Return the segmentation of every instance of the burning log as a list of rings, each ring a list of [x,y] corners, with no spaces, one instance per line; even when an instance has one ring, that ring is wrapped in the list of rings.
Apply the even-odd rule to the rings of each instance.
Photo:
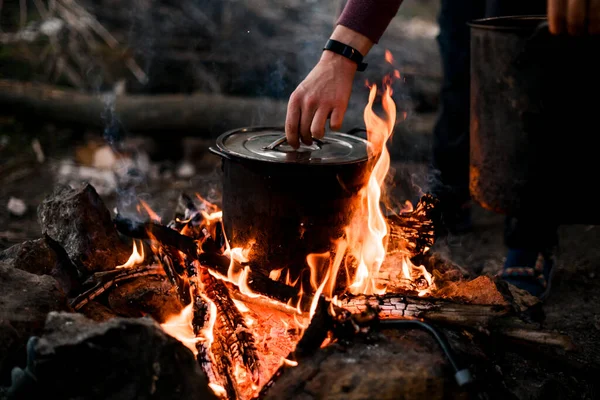
[[[215,305],[218,311],[215,328],[232,358],[238,360],[247,370],[250,374],[254,384],[258,384],[260,377],[260,366],[256,348],[254,336],[248,328],[243,317],[230,297],[228,289],[222,281],[214,277],[203,267],[200,272],[200,279],[203,286],[203,290],[206,295]]]
[[[198,260],[203,266],[223,276],[227,276],[232,262],[229,257],[215,252],[198,254],[198,242],[192,238],[181,234],[165,226],[149,222],[136,222],[117,215],[115,222],[118,231],[127,236],[134,238],[155,240],[165,246],[170,246],[184,253],[193,260]],[[250,270],[247,283],[250,289],[256,292],[285,303],[297,296],[297,289],[271,279],[267,276],[255,271]],[[206,239],[202,246],[206,250],[220,248],[213,240]],[[244,269],[241,265],[234,261],[234,269]]]
[[[159,246],[156,252],[156,255],[166,274],[169,280],[177,290],[181,301],[184,304],[189,300],[189,286],[184,262],[178,252],[163,246]]]
[[[435,237],[435,229],[439,219],[437,215],[436,207],[439,201],[430,194],[425,194],[420,200],[413,211],[389,216],[387,218],[390,230],[389,237],[389,242],[396,245],[388,249],[388,254],[392,254],[399,251],[408,251],[411,258],[421,255],[434,245]]]
[[[201,340],[196,343],[196,348],[198,352],[196,357],[199,364],[202,369],[208,377],[209,382],[217,383],[224,388],[227,386],[224,380],[218,373],[212,360],[210,349],[211,342],[207,339],[205,340]],[[210,308],[209,303],[205,301],[201,296],[195,295],[193,299],[193,311],[192,328],[196,337],[200,337],[205,329],[210,329]],[[230,389],[225,392],[231,392]]]
[[[486,332],[505,339],[519,339],[533,347],[541,344],[557,347],[564,350],[572,349],[572,342],[568,337],[559,333],[542,331],[538,324],[527,321],[515,310],[515,306],[511,304],[502,305],[498,304],[487,305],[481,304],[462,304],[454,301],[426,298],[413,298],[392,293],[381,296],[362,296],[348,297],[341,300],[341,307],[353,313],[359,313],[370,307],[378,308],[380,319],[394,319],[417,318],[423,320],[436,322],[447,326],[479,332]]]

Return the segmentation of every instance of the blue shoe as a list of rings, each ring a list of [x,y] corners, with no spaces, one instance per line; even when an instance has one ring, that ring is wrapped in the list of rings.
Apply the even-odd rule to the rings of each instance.
[[[553,257],[549,253],[522,249],[510,248],[502,271],[499,275],[505,281],[519,288],[527,291],[531,294],[543,300],[548,296],[550,290],[553,273],[555,269]]]

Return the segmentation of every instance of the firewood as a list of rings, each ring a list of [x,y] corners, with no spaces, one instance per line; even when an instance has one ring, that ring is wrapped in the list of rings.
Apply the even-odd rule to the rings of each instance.
[[[224,378],[220,376],[212,360],[210,349],[210,343],[207,341],[199,341],[195,344],[198,351],[196,358],[201,368],[207,376],[209,382],[217,384],[225,388],[227,384]],[[192,325],[195,336],[198,337],[202,334],[202,331],[208,327],[210,319],[210,311],[209,304],[200,296],[196,294],[193,300],[193,314]]]
[[[207,269],[203,268],[200,272],[200,279],[203,285],[203,291],[210,300],[216,305],[218,312],[215,325],[215,329],[224,340],[222,344],[227,348],[233,359],[237,360],[246,367],[251,376],[254,383],[258,384],[260,377],[260,364],[255,343],[255,338],[247,326],[243,317],[230,296],[227,288],[222,281],[210,275]]]
[[[358,313],[365,310],[370,306],[378,308],[380,319],[395,319],[416,318],[449,326],[481,333],[482,332],[495,335],[502,339],[519,339],[534,347],[541,344],[557,347],[566,350],[570,348],[571,339],[566,336],[555,332],[547,332],[540,329],[540,325],[521,319],[512,306],[468,304],[463,304],[452,301],[438,299],[411,297],[392,293],[381,296],[351,296],[341,300],[341,307],[353,313]]]
[[[435,197],[430,194],[425,194],[419,201],[413,211],[389,216],[387,218],[390,230],[389,237],[389,243],[395,243],[396,245],[388,249],[388,254],[392,254],[398,251],[408,251],[411,258],[422,255],[434,244],[436,224],[439,220],[437,216],[436,207],[439,201]]]
[[[164,273],[161,267],[157,266],[140,266],[140,267],[121,269],[97,273],[93,275],[88,279],[87,283],[94,283],[94,286],[80,294],[71,301],[70,305],[74,310],[78,310],[90,301],[101,295],[109,288],[116,283],[143,276],[154,275],[159,275]]]
[[[201,247],[206,250],[213,249],[214,253],[198,253],[198,242],[192,238],[178,233],[174,230],[159,224],[148,222],[136,222],[117,215],[114,221],[118,231],[125,235],[133,238],[154,240],[163,245],[170,246],[184,253],[193,260],[198,260],[202,266],[226,277],[232,263],[230,258],[215,251],[221,247],[208,237]],[[267,276],[251,269],[249,275],[247,284],[252,291],[285,303],[296,298],[298,291],[292,287],[272,280]],[[239,269],[244,267],[234,261],[234,268]],[[303,305],[310,305],[310,301],[306,300]]]

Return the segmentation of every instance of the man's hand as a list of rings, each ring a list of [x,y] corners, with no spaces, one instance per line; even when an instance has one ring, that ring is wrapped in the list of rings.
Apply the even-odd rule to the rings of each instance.
[[[352,86],[355,74],[358,67],[356,63],[343,56],[330,51],[324,51],[320,60],[304,80],[291,95],[288,105],[285,126],[285,130],[288,143],[295,148],[299,148],[300,140],[307,145],[312,144],[312,138],[320,139],[324,136],[327,119],[330,119],[330,128],[335,131],[341,129],[342,124],[352,90]],[[348,28],[338,25],[332,34],[331,39],[337,40],[355,48],[362,54],[366,55],[373,44],[368,38]]]
[[[549,29],[551,33],[556,34],[567,33],[571,35],[596,34],[600,34],[600,0],[548,0],[547,6]]]
[[[305,144],[310,145],[313,138],[319,139],[323,138],[327,119],[330,118],[330,129],[335,130],[341,129],[342,122],[347,108],[352,89],[353,80],[357,67],[356,63],[340,55],[325,50],[320,61],[292,94],[288,104],[285,128],[288,143],[296,149],[299,145],[299,138]]]

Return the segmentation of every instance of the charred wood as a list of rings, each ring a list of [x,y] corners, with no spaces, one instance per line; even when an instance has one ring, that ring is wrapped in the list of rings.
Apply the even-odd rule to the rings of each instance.
[[[439,220],[436,208],[438,201],[435,197],[430,194],[423,195],[413,211],[389,216],[387,218],[390,231],[389,235],[390,239],[390,243],[397,243],[397,247],[388,249],[388,253],[394,253],[400,251],[408,251],[411,258],[419,256],[426,252],[435,243],[435,234]]]
[[[540,325],[524,320],[514,309],[512,305],[495,305],[463,304],[444,300],[425,298],[415,298],[393,294],[387,294],[383,296],[363,296],[349,297],[341,300],[341,307],[353,313],[359,313],[371,307],[379,310],[379,319],[397,319],[416,318],[437,323],[441,325],[494,335],[507,339],[519,339],[534,347],[540,344],[555,346],[565,350],[571,347],[571,340],[567,336],[554,332],[547,332],[540,329]]]
[[[165,226],[148,222],[136,222],[117,215],[115,222],[118,231],[125,235],[133,238],[154,240],[163,245],[170,246],[181,251],[193,260],[198,260],[202,266],[226,277],[232,262],[230,258],[218,252],[220,247],[213,239],[207,238],[202,245],[202,250],[209,252],[198,254],[198,242],[192,238],[181,234]],[[297,290],[290,286],[272,280],[267,276],[251,269],[247,284],[252,291],[256,292],[285,303],[297,296]],[[234,261],[233,268],[241,270],[245,267]]]
[[[196,343],[196,348],[198,352],[196,358],[201,368],[208,377],[209,382],[217,384],[225,388],[227,383],[218,373],[212,359],[210,349],[210,342],[207,340],[203,340]],[[200,337],[205,329],[209,329],[211,315],[210,314],[210,305],[202,297],[195,293],[193,300],[193,314],[192,325],[195,336]],[[231,392],[231,388],[227,391]]]
[[[176,231],[166,226],[149,222],[141,222],[135,221],[125,218],[118,214],[114,219],[115,226],[119,232],[132,238],[155,240],[161,244],[166,246],[170,246],[192,257],[196,256],[198,252],[198,245],[194,239],[180,234]]]
[[[254,383],[258,384],[260,377],[260,364],[256,348],[254,336],[248,328],[243,317],[230,296],[227,288],[222,281],[212,276],[204,267],[200,272],[200,279],[203,286],[203,290],[206,295],[215,305],[218,311],[217,317],[215,325],[215,329],[224,340],[223,345],[227,348],[233,359],[237,359],[247,369],[251,376]]]
[[[157,266],[143,266],[135,268],[120,269],[96,273],[89,278],[84,284],[85,285],[93,284],[93,286],[77,296],[71,301],[70,305],[74,310],[78,310],[92,300],[104,293],[105,291],[116,283],[135,278],[152,275],[160,275],[164,273],[161,268]]]

